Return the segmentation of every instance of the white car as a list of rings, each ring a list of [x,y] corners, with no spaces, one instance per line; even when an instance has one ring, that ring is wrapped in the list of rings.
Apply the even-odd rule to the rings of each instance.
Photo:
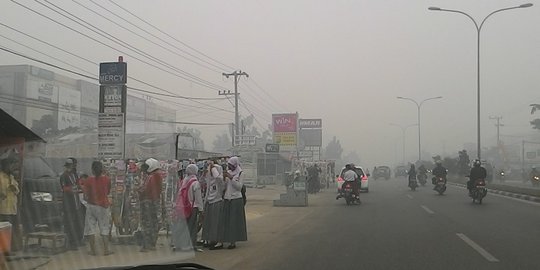
[[[355,166],[355,171],[360,178],[361,180],[360,189],[361,193],[362,191],[369,192],[369,178],[370,174],[366,172],[363,168],[359,166]],[[345,171],[345,168],[342,168],[342,169],[336,180],[338,192],[339,193],[341,189],[341,187],[344,181],[343,179],[343,175]]]

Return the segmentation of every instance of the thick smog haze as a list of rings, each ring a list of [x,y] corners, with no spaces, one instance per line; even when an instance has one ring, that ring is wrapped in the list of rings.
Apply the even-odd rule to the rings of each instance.
[[[135,22],[134,18],[109,1],[19,1],[1,1],[2,23],[61,47],[96,63],[116,60],[121,54],[128,65],[128,75],[184,96],[219,98],[218,91],[171,75],[135,59],[138,55],[91,32],[45,7],[55,4],[122,40],[187,72],[228,90],[234,90],[233,79],[221,76],[236,69],[248,72],[249,78],[241,77],[239,87],[240,97],[247,105],[239,107],[242,117],[254,113],[258,130],[269,128],[272,113],[298,112],[301,118],[323,118],[323,146],[336,135],[344,149],[344,155],[355,150],[366,166],[401,162],[402,131],[391,123],[406,126],[417,122],[417,108],[411,101],[397,99],[398,96],[420,100],[440,96],[444,98],[425,102],[421,109],[422,149],[426,155],[454,155],[468,143],[476,143],[476,31],[471,20],[461,14],[427,10],[431,6],[460,10],[468,13],[479,22],[492,11],[527,3],[520,1],[312,1],[148,1],[114,0],[120,5],[195,49],[227,65],[230,69],[203,63],[207,68],[193,63],[129,32],[89,11],[86,7],[131,29],[136,29],[95,4],[100,5]],[[502,116],[501,138],[508,143],[538,137],[538,130],[533,130],[529,122],[534,119],[529,104],[540,103],[540,27],[540,10],[535,0],[533,7],[506,11],[489,18],[481,31],[481,108],[482,148],[496,145],[496,122],[488,116]],[[68,68],[73,68],[9,41],[6,37],[56,57],[97,77],[98,66],[50,48],[0,25],[1,46]],[[223,109],[177,107],[177,121],[196,122],[230,123],[234,121],[234,108],[228,100],[199,101]],[[28,64],[48,69],[66,76],[85,79],[2,51],[0,55],[2,65]],[[14,2],[22,4],[54,18],[114,47],[108,48],[25,9]],[[415,126],[406,131],[406,161],[416,161],[418,153],[418,134]],[[227,126],[192,126],[200,129],[208,151],[216,135],[228,132]],[[138,25],[161,37],[174,41],[137,20]],[[128,79],[128,86],[149,89],[144,84]],[[177,99],[177,103],[203,106],[199,103]]]

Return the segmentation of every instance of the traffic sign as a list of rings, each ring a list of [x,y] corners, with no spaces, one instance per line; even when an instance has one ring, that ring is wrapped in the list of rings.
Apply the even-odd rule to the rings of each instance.
[[[280,149],[279,144],[266,144],[265,148],[266,152],[271,153],[278,153]]]

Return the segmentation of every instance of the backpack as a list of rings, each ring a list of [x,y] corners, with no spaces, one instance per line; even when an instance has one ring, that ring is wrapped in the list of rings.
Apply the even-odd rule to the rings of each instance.
[[[176,218],[182,218],[186,219],[190,217],[192,214],[193,210],[193,206],[189,198],[188,192],[189,192],[191,185],[198,179],[194,178],[188,182],[186,186],[182,187],[181,188],[179,193],[178,194],[176,202],[175,213]]]

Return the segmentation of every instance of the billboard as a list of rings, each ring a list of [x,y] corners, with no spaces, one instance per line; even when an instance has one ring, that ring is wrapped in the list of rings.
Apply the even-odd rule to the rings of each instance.
[[[50,81],[34,77],[29,75],[27,82],[27,98],[48,102],[53,103],[58,103],[59,91],[59,87],[54,81]]]
[[[296,113],[293,113],[289,114],[274,114],[272,115],[272,119],[273,131],[276,132],[296,132],[297,130],[297,115]]]
[[[318,128],[318,129],[322,128],[322,119],[299,119],[299,127],[300,129],[309,128]]]
[[[299,133],[300,137],[300,145],[305,146],[318,146],[318,147],[322,146],[322,129],[300,129]]]
[[[297,143],[297,136],[296,132],[274,132],[274,138],[273,136],[274,143],[278,144],[283,147],[284,146],[291,146],[296,147]]]

